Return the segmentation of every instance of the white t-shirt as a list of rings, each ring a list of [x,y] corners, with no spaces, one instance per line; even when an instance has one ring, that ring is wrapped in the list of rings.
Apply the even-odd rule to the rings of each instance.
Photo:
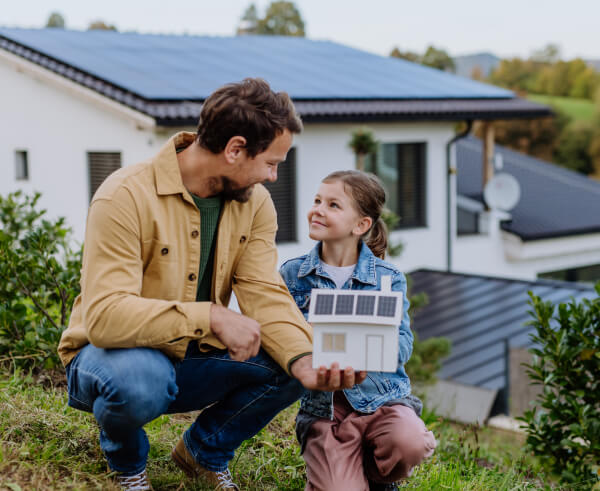
[[[335,283],[337,288],[340,289],[351,276],[356,266],[356,264],[340,267],[334,266],[321,262],[324,271],[328,273]]]

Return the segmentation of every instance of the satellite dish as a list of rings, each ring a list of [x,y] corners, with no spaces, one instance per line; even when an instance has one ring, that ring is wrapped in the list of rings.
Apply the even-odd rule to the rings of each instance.
[[[491,209],[498,209],[504,211],[509,211],[516,206],[519,201],[521,193],[519,184],[515,177],[506,173],[498,173],[488,181],[484,189],[483,196],[486,203]]]

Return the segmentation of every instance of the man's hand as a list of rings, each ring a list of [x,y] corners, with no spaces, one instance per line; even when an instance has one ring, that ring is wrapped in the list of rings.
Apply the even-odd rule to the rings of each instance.
[[[355,372],[350,366],[341,371],[337,363],[333,363],[329,371],[326,366],[322,366],[317,369],[312,369],[312,355],[307,355],[297,360],[292,364],[290,369],[293,376],[299,380],[306,389],[332,392],[338,390],[349,388],[356,384],[360,384],[366,377],[367,371],[362,371]]]
[[[227,348],[232,359],[238,361],[244,361],[258,354],[260,347],[260,326],[258,322],[246,316],[242,315],[220,305],[212,304],[210,312],[210,326],[212,331],[215,335]]]

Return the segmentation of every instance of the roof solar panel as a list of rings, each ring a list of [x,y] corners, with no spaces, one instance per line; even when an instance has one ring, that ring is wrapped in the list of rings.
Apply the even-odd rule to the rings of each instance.
[[[390,317],[394,317],[396,312],[397,297],[381,296],[380,295],[379,299],[377,311],[377,316]]]
[[[354,303],[354,295],[338,295],[336,302],[335,315],[352,315],[353,311]]]
[[[315,315],[331,315],[333,312],[334,295],[330,294],[318,294],[317,296],[315,308]]]
[[[510,91],[403,60],[374,54],[332,42],[289,36],[245,36],[223,37],[142,34],[105,31],[77,31],[62,29],[14,29],[0,27],[0,35],[8,38],[148,99],[159,100],[202,100],[222,84],[258,76],[268,80],[276,91],[285,90],[295,99],[382,99],[511,98],[515,95]]]
[[[359,295],[357,301],[356,315],[374,315],[375,299],[376,297],[373,295]]]

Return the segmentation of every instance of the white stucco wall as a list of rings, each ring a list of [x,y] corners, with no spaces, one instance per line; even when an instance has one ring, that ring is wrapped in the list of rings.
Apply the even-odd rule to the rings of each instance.
[[[70,90],[70,83],[53,83],[52,78],[47,78],[43,70],[33,72],[0,57],[0,78],[2,85],[0,92],[0,106],[3,110],[0,135],[0,195],[20,189],[28,193],[42,191],[41,205],[48,210],[48,217],[65,216],[69,225],[73,228],[76,240],[82,241],[89,198],[87,151],[121,151],[123,163],[135,162],[155,152],[161,142],[151,128],[139,129],[140,122],[120,113],[118,109],[98,102],[84,91]],[[29,181],[19,181],[15,180],[15,150],[27,150],[29,165]]]
[[[529,280],[533,280],[541,273],[596,264],[600,264],[600,234],[590,234],[523,242],[518,236],[500,230],[497,220],[493,219],[487,234],[461,236],[456,239],[453,257],[453,270],[459,272]]]

